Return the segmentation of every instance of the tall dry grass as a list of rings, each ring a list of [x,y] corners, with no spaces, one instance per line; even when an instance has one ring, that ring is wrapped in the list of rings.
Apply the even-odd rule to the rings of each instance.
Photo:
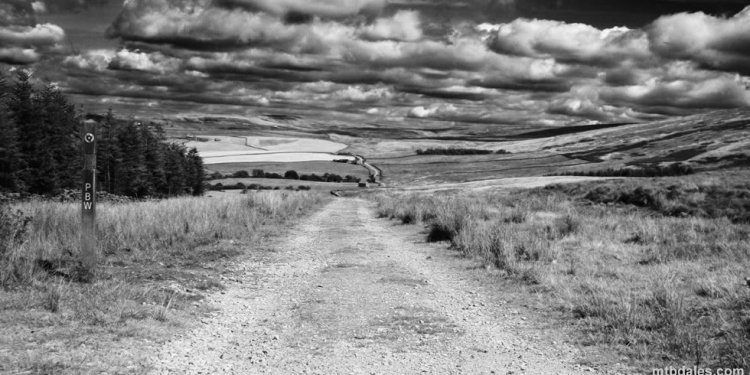
[[[555,302],[550,308],[567,310],[569,319],[582,330],[581,341],[605,346],[628,358],[633,365],[644,369],[675,364],[748,368],[750,361],[750,289],[744,280],[750,273],[750,226],[725,218],[661,216],[648,209],[626,205],[582,205],[561,191],[540,189],[510,194],[456,194],[438,198],[418,195],[383,195],[376,197],[379,215],[426,226],[428,241],[449,241],[453,248],[500,270],[524,288],[550,295]]]
[[[100,204],[97,208],[97,234],[100,253],[106,255],[125,250],[146,261],[163,255],[189,251],[194,247],[227,238],[248,239],[258,234],[259,228],[266,224],[276,224],[298,216],[306,209],[320,203],[322,196],[312,193],[262,192],[258,194],[230,196],[209,199],[189,197],[147,202]],[[29,217],[24,231],[14,243],[7,245],[0,269],[0,282],[4,283],[31,280],[36,260],[52,260],[75,257],[79,245],[80,227],[80,208],[78,204],[43,201],[32,201],[16,204],[10,207],[10,212],[21,212],[20,217]],[[10,222],[24,220],[20,218],[11,218]]]
[[[0,210],[0,234],[10,234],[0,238],[0,333],[8,350],[0,350],[0,373],[53,373],[146,372],[148,363],[137,355],[151,355],[145,348],[175,333],[180,326],[188,325],[205,311],[199,302],[205,293],[223,288],[222,275],[240,254],[261,251],[259,238],[275,234],[279,226],[301,217],[330,198],[324,195],[307,192],[277,192],[273,191],[213,198],[180,198],[158,201],[117,204],[102,203],[96,208],[101,259],[95,277],[90,283],[79,283],[67,267],[76,261],[81,207],[77,204],[36,201],[21,203]]]

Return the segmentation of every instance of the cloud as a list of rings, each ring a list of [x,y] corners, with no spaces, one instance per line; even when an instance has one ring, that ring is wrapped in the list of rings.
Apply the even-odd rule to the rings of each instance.
[[[605,101],[615,105],[627,107],[634,107],[647,112],[675,114],[673,113],[689,113],[699,110],[725,108],[750,107],[750,92],[747,88],[747,83],[738,75],[721,74],[714,77],[696,80],[683,79],[667,80],[654,77],[642,84],[602,89],[600,96]]]
[[[43,53],[59,51],[62,47],[61,44],[65,38],[65,32],[59,26],[51,24],[41,24],[34,26],[0,26],[0,45],[2,49],[2,53],[0,56],[0,62],[4,62],[12,64],[29,64],[34,63],[40,60]]]
[[[42,1],[35,1],[31,3],[32,8],[35,13],[45,13],[47,12],[47,8],[46,4]]]
[[[99,49],[97,50],[91,50],[87,51],[82,54],[68,56],[62,61],[66,65],[76,67],[83,70],[91,70],[99,72],[106,70],[117,52],[113,50]]]
[[[647,29],[652,51],[668,59],[678,59],[695,61],[705,67],[714,69],[740,72],[746,74],[750,74],[750,5],[734,17],[727,18],[711,16],[701,12],[695,13],[681,13],[659,18]]]
[[[435,11],[447,6],[474,14],[479,1],[459,2],[428,0],[426,6],[415,0],[390,1],[294,0],[127,0],[108,34],[123,41],[122,50],[93,50],[63,59],[65,69],[71,76],[71,91],[88,94],[114,92],[121,96],[154,100],[179,100],[225,105],[341,111],[472,123],[558,124],[588,122],[633,121],[661,114],[681,114],[696,110],[732,106],[748,106],[746,77],[719,71],[689,53],[683,55],[657,49],[652,44],[657,33],[666,33],[666,26],[632,29],[623,27],[603,28],[561,21],[520,19],[502,24],[479,23],[463,17],[459,22],[443,22],[446,15]],[[705,44],[740,57],[742,38],[729,32],[719,34],[726,43]],[[100,85],[85,84],[95,76]]]
[[[63,41],[65,37],[65,32],[59,26],[51,24],[41,24],[33,27],[27,26],[22,26],[0,27],[0,44],[6,45],[29,46],[36,46],[38,47],[55,45]]]
[[[371,40],[387,40],[410,41],[415,41],[421,39],[423,35],[421,27],[421,23],[418,12],[412,11],[399,11],[391,18],[378,18],[373,25],[367,26],[361,34],[364,39]]]
[[[146,72],[163,74],[169,72],[176,72],[182,66],[182,61],[178,59],[166,56],[158,52],[152,53],[146,53],[138,51],[131,51],[124,49],[114,54],[108,65],[108,69],[119,70],[133,70]]]
[[[490,48],[499,53],[542,58],[552,58],[562,62],[572,62],[595,65],[610,66],[616,65],[625,60],[647,60],[651,55],[648,46],[648,40],[645,32],[622,27],[618,27],[601,30],[589,25],[577,23],[566,23],[562,21],[518,19],[510,23],[497,25],[482,24],[477,28],[481,31],[492,33],[488,41]]]
[[[439,115],[444,115],[456,113],[457,109],[454,105],[450,104],[447,105],[443,104],[437,104],[426,108],[423,106],[418,106],[411,109],[408,114],[409,117],[420,118],[424,118],[435,117]]]
[[[395,96],[390,88],[382,86],[370,88],[367,88],[360,85],[355,86],[348,86],[345,88],[334,92],[332,96],[334,99],[358,102],[382,102]]]
[[[40,59],[40,55],[33,49],[27,48],[12,47],[8,48],[4,47],[0,47],[0,63],[4,62],[5,63],[17,65],[23,65],[30,64],[36,62]]]

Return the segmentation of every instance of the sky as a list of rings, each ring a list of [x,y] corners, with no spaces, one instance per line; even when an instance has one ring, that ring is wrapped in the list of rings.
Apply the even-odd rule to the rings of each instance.
[[[173,0],[0,0],[0,70],[28,69],[38,79],[52,82],[89,110],[153,108],[163,112],[244,115],[289,111],[324,116],[333,113],[357,114],[363,118],[399,120],[420,119],[494,125],[558,126],[601,123],[639,122],[726,108],[750,107],[750,0]]]

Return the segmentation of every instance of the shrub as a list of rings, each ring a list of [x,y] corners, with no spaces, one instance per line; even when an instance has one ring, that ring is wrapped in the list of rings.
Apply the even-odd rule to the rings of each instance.
[[[237,171],[232,174],[232,177],[237,178],[246,178],[250,177],[250,175],[247,171],[241,170],[239,171]]]
[[[213,180],[225,178],[224,177],[220,172],[213,172],[212,174],[208,176],[207,180]]]
[[[266,172],[263,177],[271,179],[281,179],[285,177],[277,173],[274,173]]]
[[[284,178],[289,179],[299,179],[299,175],[296,171],[292,170],[288,170],[290,171],[286,171],[284,175]]]

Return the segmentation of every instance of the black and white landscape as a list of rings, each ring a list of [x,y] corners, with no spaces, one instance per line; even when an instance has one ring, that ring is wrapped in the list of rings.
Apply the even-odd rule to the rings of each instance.
[[[146,373],[327,374],[746,374],[750,363],[750,2],[737,0],[0,0],[0,374]],[[89,255],[84,222],[95,212],[95,247]],[[84,185],[85,169],[95,167],[95,209]],[[96,166],[84,159],[84,144],[96,152]]]

